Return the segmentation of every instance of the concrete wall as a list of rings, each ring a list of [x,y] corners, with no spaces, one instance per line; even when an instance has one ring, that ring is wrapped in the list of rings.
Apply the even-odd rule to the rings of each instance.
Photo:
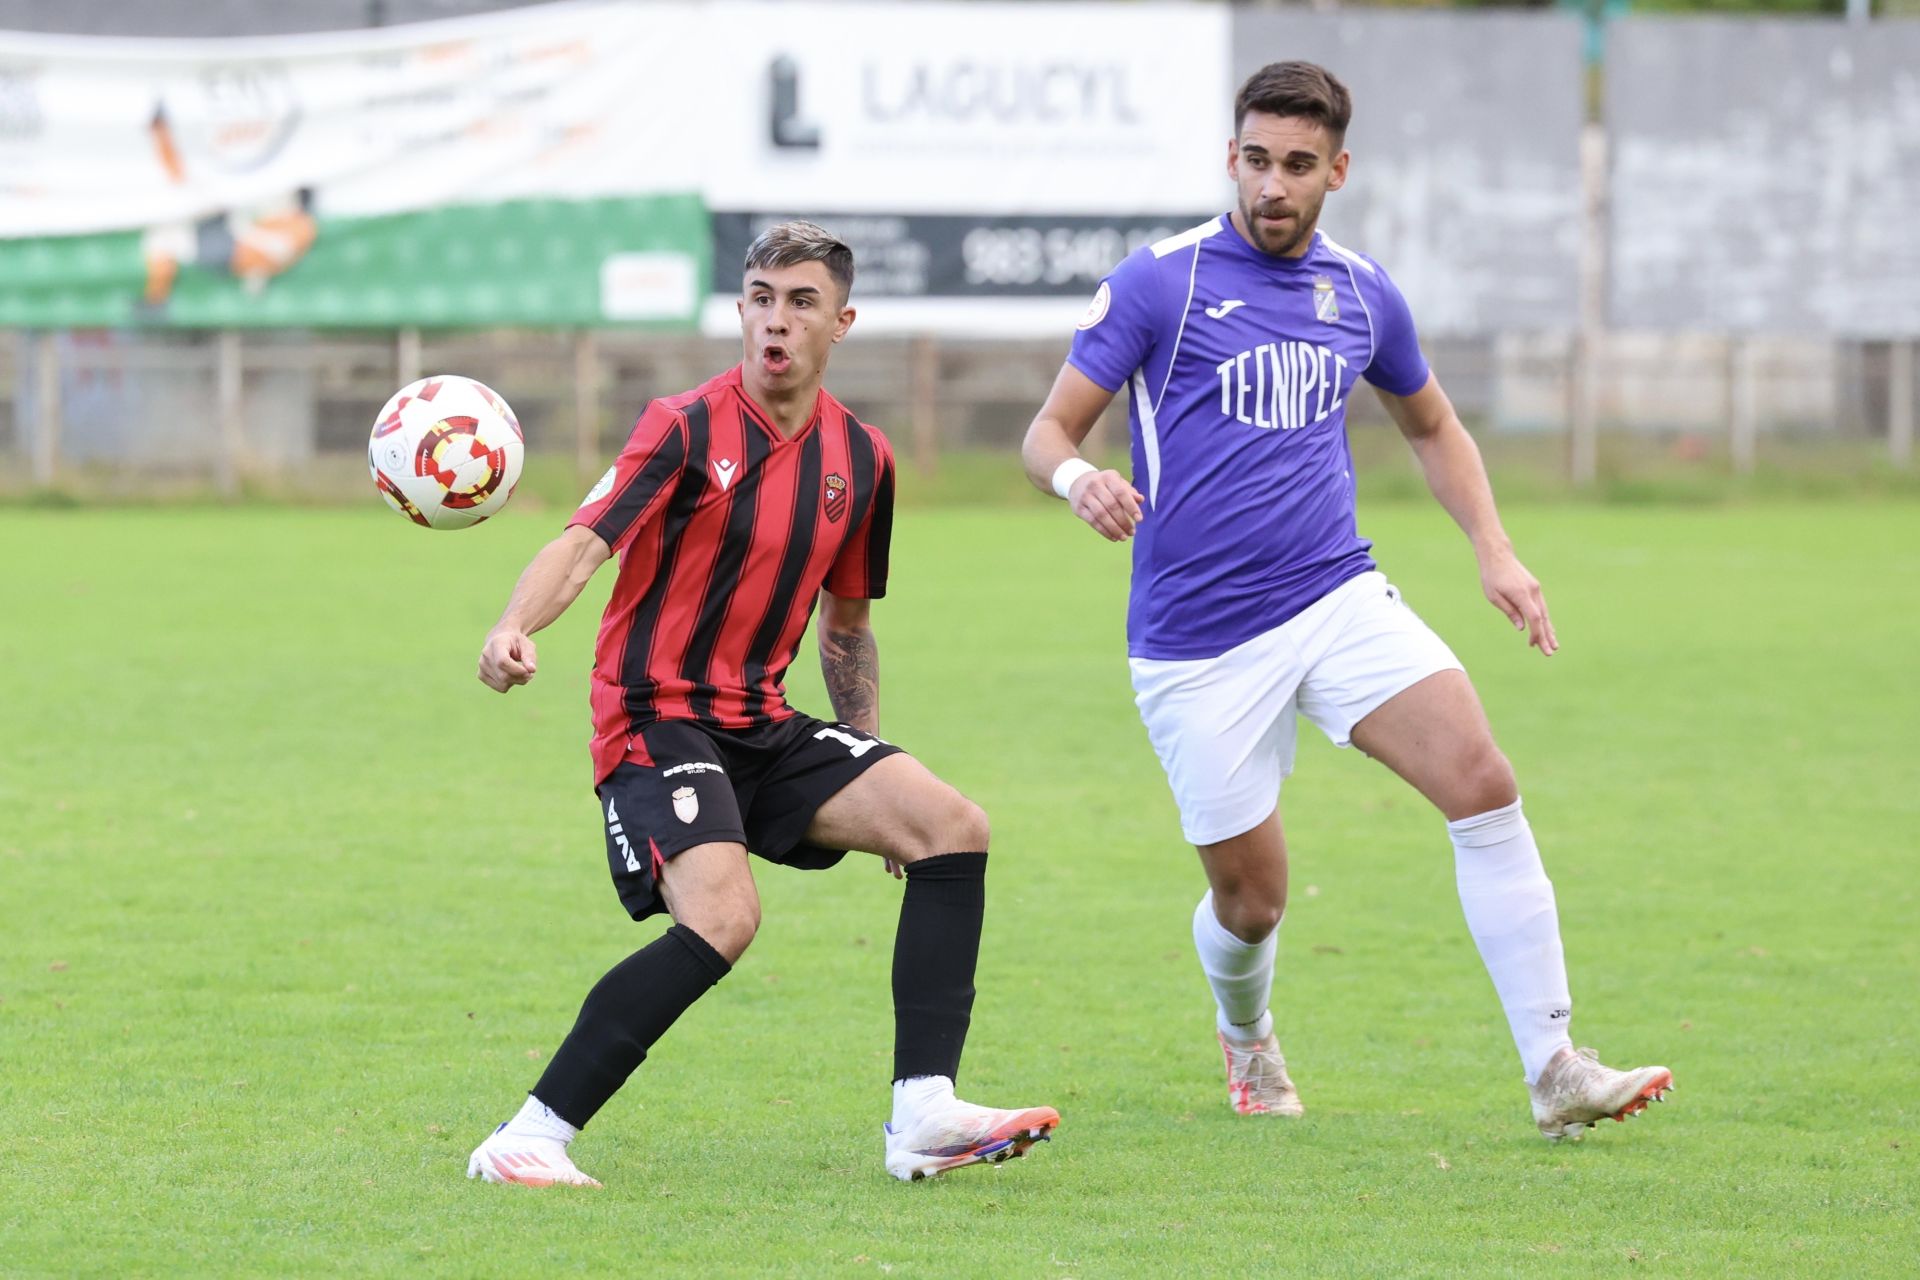
[[[1233,29],[1234,86],[1266,62],[1298,58],[1321,63],[1347,84],[1355,99],[1347,143],[1354,156],[1348,186],[1329,197],[1321,225],[1334,240],[1378,259],[1406,293],[1424,333],[1485,335],[1516,329],[1571,329],[1576,319],[1580,212],[1579,134],[1583,113],[1582,26],[1573,16],[1457,12],[1238,10]]]
[[[1608,43],[1606,115],[1612,150],[1609,321],[1620,328],[1789,333],[1867,337],[1920,336],[1920,21],[1881,21],[1853,26],[1836,19],[1648,18],[1616,22]]]

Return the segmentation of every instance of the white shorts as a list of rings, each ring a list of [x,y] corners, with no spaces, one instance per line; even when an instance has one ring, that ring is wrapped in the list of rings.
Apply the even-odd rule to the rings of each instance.
[[[1174,794],[1186,839],[1196,845],[1212,844],[1253,829],[1274,810],[1282,780],[1292,771],[1296,748],[1296,713],[1312,721],[1339,747],[1349,746],[1352,727],[1391,697],[1438,671],[1463,669],[1452,651],[1402,600],[1384,574],[1371,570],[1344,583],[1289,621],[1218,656],[1199,660],[1129,659],[1136,702]]]

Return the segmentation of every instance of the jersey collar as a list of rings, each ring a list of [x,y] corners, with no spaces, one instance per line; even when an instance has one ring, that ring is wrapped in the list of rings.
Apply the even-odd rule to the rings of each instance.
[[[806,424],[791,437],[784,435],[774,423],[772,417],[751,395],[744,387],[743,364],[734,367],[727,376],[740,400],[744,416],[759,426],[776,446],[801,442],[816,429],[822,417],[828,398],[823,386],[817,394],[813,410]]]

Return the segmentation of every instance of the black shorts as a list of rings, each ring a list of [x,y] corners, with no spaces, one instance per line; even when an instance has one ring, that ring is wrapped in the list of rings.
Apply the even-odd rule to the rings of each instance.
[[[810,870],[836,865],[847,852],[805,844],[805,833],[818,809],[869,767],[902,749],[842,723],[829,723],[798,713],[785,720],[756,729],[726,730],[686,720],[659,721],[642,727],[634,737],[635,751],[597,786],[610,870],[623,905],[636,921],[666,909],[657,887],[664,862],[696,844],[735,841],[768,861]]]

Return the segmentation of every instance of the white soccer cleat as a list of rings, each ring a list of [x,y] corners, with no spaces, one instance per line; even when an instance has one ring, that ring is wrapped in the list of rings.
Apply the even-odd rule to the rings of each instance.
[[[954,1099],[933,1106],[897,1132],[891,1123],[884,1126],[887,1172],[904,1181],[916,1181],[967,1165],[984,1162],[995,1164],[1023,1156],[1036,1143],[1047,1140],[1060,1122],[1059,1113],[1050,1107],[1009,1110],[982,1107]]]
[[[471,1155],[467,1172],[469,1178],[481,1177],[485,1182],[541,1187],[556,1185],[572,1185],[600,1188],[602,1184],[578,1169],[569,1158],[566,1145],[555,1138],[507,1132],[507,1124],[502,1123]]]
[[[1304,1113],[1304,1106],[1290,1077],[1275,1034],[1270,1032],[1263,1040],[1249,1046],[1238,1045],[1217,1031],[1217,1037],[1225,1058],[1230,1103],[1238,1114],[1301,1117]]]
[[[1600,1064],[1595,1050],[1583,1047],[1575,1051],[1564,1050],[1552,1060],[1530,1089],[1533,1115],[1540,1132],[1550,1141],[1579,1140],[1585,1128],[1606,1117],[1620,1122],[1646,1109],[1648,1103],[1664,1101],[1664,1095],[1674,1088],[1671,1071],[1663,1066],[1649,1066],[1622,1072]]]

